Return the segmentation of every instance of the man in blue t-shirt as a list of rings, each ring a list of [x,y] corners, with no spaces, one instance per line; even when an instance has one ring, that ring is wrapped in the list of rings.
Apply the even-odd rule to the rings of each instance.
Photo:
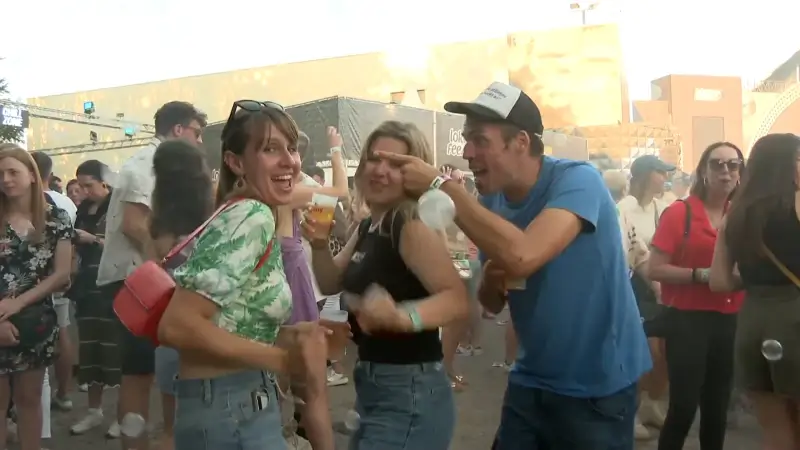
[[[542,114],[534,103],[521,89],[495,82],[472,103],[447,102],[446,111],[466,115],[464,158],[468,161],[482,198],[480,202],[418,159],[408,156],[379,155],[402,163],[405,189],[417,196],[431,187],[446,192],[456,204],[458,226],[480,249],[485,266],[480,298],[485,308],[497,314],[508,303],[519,342],[518,358],[512,369],[494,448],[498,450],[547,448],[577,450],[632,450],[637,380],[652,367],[650,356],[628,275],[615,206],[597,170],[587,163],[553,158],[544,155]]]

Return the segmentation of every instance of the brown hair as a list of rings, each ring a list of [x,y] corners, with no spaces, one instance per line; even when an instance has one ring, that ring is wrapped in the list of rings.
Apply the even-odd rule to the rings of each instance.
[[[276,108],[262,108],[260,112],[251,112],[244,110],[239,110],[225,129],[226,133],[222,137],[222,162],[219,175],[216,198],[217,207],[221,205],[234,194],[234,185],[237,179],[236,175],[224,161],[224,152],[229,151],[240,156],[244,154],[245,150],[251,146],[259,149],[268,138],[264,136],[272,124],[286,137],[292,146],[297,146],[299,131],[295,122],[286,112]]]
[[[40,174],[34,161],[30,154],[16,144],[6,143],[0,145],[0,160],[7,158],[14,158],[23,164],[30,172],[33,178],[33,182],[31,186],[30,205],[31,221],[35,231],[29,235],[28,240],[34,243],[40,243],[44,236],[44,232],[46,225],[46,217],[47,203],[44,197],[44,191]],[[5,237],[8,220],[7,214],[8,204],[8,199],[4,194],[0,193],[0,237]]]

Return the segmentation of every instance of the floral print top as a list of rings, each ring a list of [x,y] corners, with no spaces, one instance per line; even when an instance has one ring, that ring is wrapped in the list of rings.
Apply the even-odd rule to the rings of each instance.
[[[258,201],[247,199],[233,204],[217,216],[198,237],[194,248],[185,263],[175,270],[174,277],[177,285],[200,294],[216,304],[221,309],[215,322],[219,327],[246,338],[266,343],[274,343],[281,325],[291,315],[292,299],[291,292],[285,275],[279,245],[273,245],[267,258],[260,269],[255,268],[267,250],[269,243],[275,239],[276,220],[270,207]]]
[[[0,299],[19,295],[31,289],[52,273],[54,266],[56,243],[61,240],[71,240],[74,234],[72,222],[66,211],[47,204],[46,225],[42,242],[38,244],[31,243],[23,237],[19,236],[9,224],[6,225],[5,236],[0,237]]]

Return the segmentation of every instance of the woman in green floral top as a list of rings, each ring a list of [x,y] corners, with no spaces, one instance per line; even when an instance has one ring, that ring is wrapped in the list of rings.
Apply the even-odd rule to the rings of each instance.
[[[325,383],[325,331],[314,323],[299,323],[287,349],[275,345],[281,326],[291,313],[292,297],[284,274],[279,245],[275,245],[275,206],[288,203],[299,168],[292,156],[296,149],[298,131],[292,119],[276,104],[240,100],[234,104],[223,132],[223,162],[218,190],[218,205],[229,205],[214,218],[199,236],[189,257],[174,273],[177,290],[160,324],[159,333],[163,344],[175,348],[180,356],[180,368],[175,387],[177,402],[174,437],[176,450],[211,448],[218,450],[285,449],[274,373],[290,373],[292,377],[303,377],[310,388],[306,400],[311,409],[327,415]],[[317,438],[315,449],[333,449],[332,432]]]

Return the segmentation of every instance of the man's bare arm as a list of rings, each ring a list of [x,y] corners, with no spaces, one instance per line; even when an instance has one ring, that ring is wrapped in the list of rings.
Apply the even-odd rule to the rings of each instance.
[[[563,209],[549,208],[544,210],[523,230],[482,206],[477,199],[455,183],[445,182],[440,188],[451,197],[456,205],[457,215],[456,220],[459,227],[487,257],[500,265],[508,274],[510,278],[526,278],[535,272],[562,252],[580,233],[583,225],[581,219],[571,212]]]
[[[150,218],[151,211],[148,206],[138,203],[125,202],[123,206],[122,225],[121,229],[124,235],[132,242],[144,259],[151,260],[158,259],[156,249],[149,230]]]

